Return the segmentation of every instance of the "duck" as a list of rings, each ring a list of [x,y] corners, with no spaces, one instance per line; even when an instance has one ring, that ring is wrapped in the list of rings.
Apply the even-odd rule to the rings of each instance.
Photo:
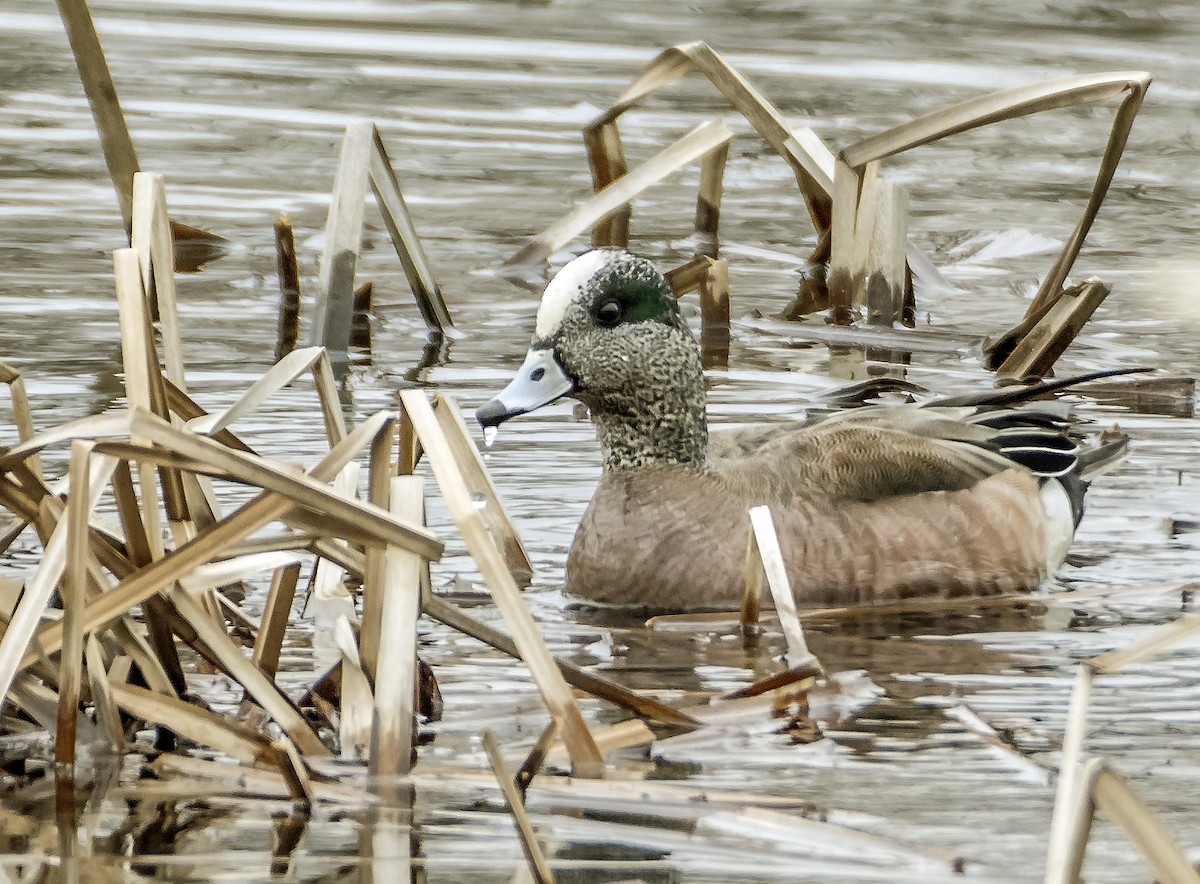
[[[946,599],[1032,592],[1059,569],[1071,545],[1089,482],[1124,459],[1128,441],[1123,436],[1085,450],[1068,435],[1068,420],[1058,413],[1013,405],[1034,394],[1012,392],[898,405],[868,404],[833,410],[808,421],[709,432],[706,409],[706,382],[698,344],[664,275],[649,260],[620,248],[601,248],[574,257],[550,280],[538,305],[532,343],[512,381],[475,413],[484,430],[568,396],[588,408],[604,457],[601,476],[567,553],[565,592],[584,603],[658,613],[728,609],[741,603],[751,507],[768,505],[796,602],[801,607],[876,605],[920,598]],[[1074,380],[1037,385],[1034,392],[1072,384]]]

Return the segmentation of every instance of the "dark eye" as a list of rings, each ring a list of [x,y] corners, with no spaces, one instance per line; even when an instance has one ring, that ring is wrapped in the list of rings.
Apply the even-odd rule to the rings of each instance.
[[[622,309],[619,302],[610,300],[600,304],[596,311],[596,318],[599,323],[606,326],[614,326],[620,321],[622,314]]]

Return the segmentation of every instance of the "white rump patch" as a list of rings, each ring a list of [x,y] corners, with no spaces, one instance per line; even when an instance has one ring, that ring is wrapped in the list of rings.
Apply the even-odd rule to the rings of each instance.
[[[593,275],[611,260],[612,253],[601,250],[591,250],[569,261],[552,279],[545,290],[537,312],[535,334],[540,339],[551,337],[558,329],[569,304],[578,298]]]
[[[1042,483],[1040,495],[1045,515],[1046,534],[1045,541],[1047,576],[1053,576],[1065,559],[1073,540],[1075,529],[1074,518],[1069,497],[1061,483],[1053,478]]]

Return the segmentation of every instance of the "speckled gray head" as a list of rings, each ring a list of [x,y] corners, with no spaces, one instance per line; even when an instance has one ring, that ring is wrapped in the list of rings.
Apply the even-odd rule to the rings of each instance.
[[[698,349],[667,281],[650,261],[620,249],[598,249],[583,254],[565,265],[548,285],[538,310],[533,342],[523,365],[507,388],[476,412],[483,426],[493,426],[569,394],[590,407],[605,453],[606,468],[625,468],[662,463],[703,464],[706,441],[703,376]]]

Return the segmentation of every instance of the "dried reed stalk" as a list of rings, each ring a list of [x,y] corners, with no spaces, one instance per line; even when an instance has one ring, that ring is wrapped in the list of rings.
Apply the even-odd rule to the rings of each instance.
[[[1047,303],[1046,307],[1029,329],[1015,344],[1011,352],[996,369],[997,373],[1023,378],[1044,376],[1078,334],[1110,291],[1109,287],[1097,279],[1091,279],[1080,285],[1061,291]]]
[[[78,714],[84,641],[81,625],[82,612],[86,602],[88,574],[88,525],[93,497],[91,493],[92,442],[77,441],[72,443],[69,469],[69,477],[73,493],[69,496],[65,521],[67,532],[65,571],[62,596],[64,641],[60,660],[59,681],[59,706],[55,747],[55,759],[58,764],[73,766],[75,762],[75,724]]]
[[[373,545],[366,548],[363,572],[362,612],[359,642],[364,669],[371,681],[375,682],[377,656],[381,641],[381,621],[383,602],[382,584],[385,578],[385,548]],[[392,478],[395,474],[392,451],[396,444],[396,421],[391,421],[372,441],[369,460],[368,498],[371,503],[390,510]],[[423,510],[418,523],[424,524]]]
[[[493,733],[489,730],[485,730],[482,735],[482,740],[492,768],[500,787],[506,805],[514,820],[529,870],[537,884],[554,884],[554,876],[524,806],[521,794],[517,788],[515,781],[504,761]]]
[[[1078,878],[1082,854],[1072,846],[1087,842],[1086,827],[1090,827],[1090,815],[1081,813],[1079,809],[1084,805],[1087,785],[1083,770],[1083,748],[1092,683],[1092,669],[1086,664],[1080,664],[1069,704],[1067,724],[1063,739],[1053,813],[1048,839],[1048,849],[1045,872],[1045,884],[1073,884]]]
[[[1100,101],[1123,95],[1100,165],[1096,180],[1083,214],[1060,254],[1045,277],[1028,311],[1031,315],[1057,295],[1070,271],[1103,201],[1124,149],[1132,125],[1152,78],[1150,74],[1139,70],[1074,76],[990,93],[921,117],[856,143],[841,152],[840,159],[862,180],[863,170],[869,164],[951,135],[999,122],[1049,110]]]
[[[544,262],[550,255],[562,248],[579,234],[628,204],[634,197],[680,168],[716,150],[724,150],[733,134],[722,121],[709,121],[700,125],[642,165],[612,182],[533,238],[521,249],[502,264],[506,267],[520,266]]]
[[[363,759],[367,757],[371,736],[374,702],[371,687],[362,668],[353,628],[346,616],[339,616],[333,627],[334,640],[341,653],[341,687],[339,701],[339,733],[340,755],[343,759]]]
[[[127,233],[132,229],[133,201],[133,177],[139,168],[136,152],[120,106],[116,91],[101,44],[85,0],[56,0],[100,137],[101,145],[113,182]]]
[[[451,396],[441,394],[434,396],[433,409],[464,481],[474,500],[483,503],[478,509],[504,556],[510,572],[519,586],[526,587],[533,577],[533,566],[517,531],[502,502],[478,449],[471,439],[458,404]]]
[[[798,669],[816,662],[816,657],[808,650],[800,620],[796,611],[794,596],[787,575],[770,511],[768,506],[757,506],[749,511],[751,530],[750,552],[765,575],[787,644],[787,661],[790,669]]]
[[[393,546],[386,549],[384,579],[376,589],[381,593],[379,627],[381,635],[388,639],[379,641],[369,770],[372,775],[382,777],[406,775],[411,769],[415,745],[415,702],[417,691],[417,622],[420,614],[421,576],[425,563],[423,559]],[[390,485],[390,510],[396,517],[415,524],[424,524],[424,478],[411,476],[392,478]]]
[[[291,608],[299,578],[301,567],[298,562],[275,570],[273,576],[251,659],[268,677],[274,678],[277,672],[282,645],[291,617]]]
[[[452,321],[410,217],[390,160],[375,124],[369,121],[358,121],[347,126],[341,149],[326,228],[326,245],[320,262],[318,301],[311,340],[336,353],[345,353],[351,337],[354,278],[361,245],[368,184],[372,187],[389,233],[427,327],[438,335],[453,332]]]
[[[368,161],[370,181],[386,226],[428,330],[440,334],[454,333],[452,319],[406,205],[394,168],[377,127],[372,124],[372,148]]]
[[[1200,879],[1196,869],[1164,826],[1156,813],[1144,802],[1125,777],[1108,765],[1104,765],[1097,771],[1092,788],[1092,796],[1096,807],[1123,828],[1131,841],[1154,872],[1156,880],[1165,884],[1197,884]]]
[[[108,623],[130,608],[143,602],[175,580],[214,557],[217,552],[235,544],[267,524],[287,514],[297,503],[286,496],[263,492],[259,496],[160,559],[126,576],[118,586],[89,603],[84,629],[90,632]],[[381,413],[365,421],[316,465],[308,475],[326,481],[354,456],[388,418]],[[61,646],[61,624],[50,624],[39,633],[38,642],[46,653],[55,653]],[[36,654],[26,653],[20,665],[30,666],[37,658]],[[146,457],[163,457],[160,449],[144,449]],[[0,664],[0,687],[4,684],[4,668]],[[435,540],[434,551],[441,547]],[[43,556],[43,566],[50,556]],[[97,450],[105,448],[102,442]]]
[[[561,716],[564,726],[564,737],[576,776],[603,776],[604,761],[592,738],[574,697],[544,642],[540,630],[524,603],[505,561],[474,504],[443,427],[422,391],[404,389],[400,394],[405,411],[422,442],[451,515],[477,564],[510,631],[521,658],[526,663],[552,716]]]
[[[808,128],[792,129],[779,112],[754,86],[704,42],[692,42],[668,48],[650,62],[618,98],[615,105],[585,126],[584,137],[597,190],[625,174],[623,151],[616,125],[619,117],[651,93],[693,72],[703,74],[730,103],[792,168],[816,230],[820,232],[829,226],[833,155]],[[615,238],[606,245],[628,245],[627,231],[624,239]]]
[[[165,374],[180,389],[186,391],[186,385],[175,279],[175,252],[167,205],[164,180],[161,174],[138,172],[133,177],[133,205],[131,246],[137,253],[141,269],[143,290],[149,298],[151,313],[159,318],[162,334]]]

